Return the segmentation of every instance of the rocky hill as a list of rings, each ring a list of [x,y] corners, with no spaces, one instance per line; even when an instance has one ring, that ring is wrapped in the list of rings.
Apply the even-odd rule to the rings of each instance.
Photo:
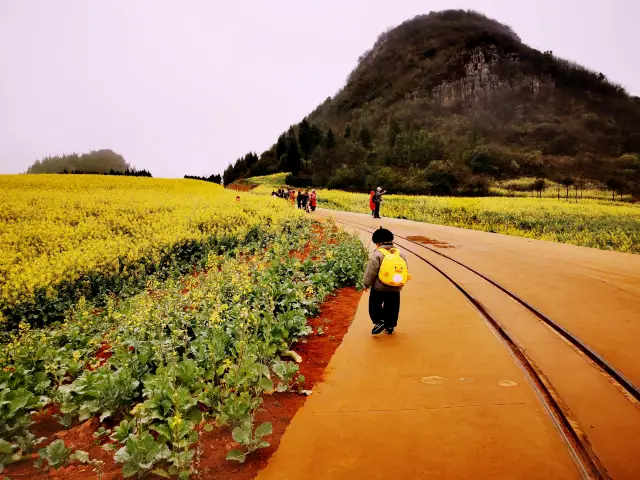
[[[380,35],[372,49],[364,54],[342,88],[334,97],[329,97],[306,118],[281,135],[276,144],[259,156],[252,152],[229,166],[224,175],[225,185],[239,178],[283,171],[291,172],[290,184],[364,190],[380,184],[393,191],[440,194],[484,194],[493,180],[525,176],[555,179],[566,184],[593,181],[623,193],[640,192],[640,101],[599,73],[526,46],[512,29],[476,12],[447,11],[418,16]]]

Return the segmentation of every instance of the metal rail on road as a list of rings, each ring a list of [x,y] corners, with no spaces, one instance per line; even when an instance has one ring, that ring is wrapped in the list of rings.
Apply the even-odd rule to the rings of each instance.
[[[478,271],[459,261],[427,245],[415,241],[399,235],[394,235],[397,237],[426,249],[444,258],[453,262],[480,277],[497,288],[531,312],[542,321],[586,356],[604,372],[611,377],[624,390],[631,396],[640,402],[640,388],[599,354],[573,334],[550,318],[545,314],[502,285]],[[340,221],[338,223],[357,225],[362,227],[373,228],[368,225],[355,222],[348,222]]]
[[[501,325],[472,294],[439,267],[419,253],[406,247],[401,246],[407,251],[430,266],[446,279],[466,298],[498,336],[523,371],[526,377],[566,444],[574,461],[579,468],[582,478],[598,479],[609,478],[605,470],[600,465],[589,446],[585,444],[567,414],[557,400],[558,396],[524,352]],[[538,311],[503,287],[483,275],[455,260],[422,244],[398,235],[393,235],[399,238],[417,245],[444,257],[464,267],[488,281],[539,317]],[[338,223],[370,233],[374,233],[371,226],[354,222],[334,220]]]

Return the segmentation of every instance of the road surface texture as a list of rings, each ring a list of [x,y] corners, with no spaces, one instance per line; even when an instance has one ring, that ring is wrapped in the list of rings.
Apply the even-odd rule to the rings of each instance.
[[[353,324],[326,370],[324,379],[292,421],[278,449],[257,479],[311,479],[490,478],[495,479],[636,478],[640,467],[640,409],[635,388],[640,382],[640,350],[635,343],[640,339],[640,256],[610,252],[395,219],[375,220],[366,215],[320,210],[318,216],[331,216],[347,230],[358,232],[369,247],[372,230],[384,225],[397,235],[397,245],[405,250],[413,278],[403,291],[399,327],[394,335],[371,336],[367,307],[368,295],[364,295]],[[440,252],[486,276],[551,318],[615,370],[613,377],[582,351],[521,304],[473,272],[433,252]]]

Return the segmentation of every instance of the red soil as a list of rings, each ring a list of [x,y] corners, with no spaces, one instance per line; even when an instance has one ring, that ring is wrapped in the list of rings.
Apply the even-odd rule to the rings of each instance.
[[[218,480],[224,479],[247,480],[254,478],[259,470],[265,466],[269,458],[277,448],[286,428],[297,411],[305,402],[306,397],[296,393],[276,393],[265,396],[261,409],[256,416],[256,425],[267,421],[273,424],[273,433],[268,439],[271,446],[248,456],[245,464],[232,463],[224,459],[229,450],[236,447],[227,428],[216,428],[210,432],[200,431],[200,439],[196,447],[197,453],[195,465],[198,473],[194,478]],[[112,454],[95,444],[93,434],[100,426],[98,419],[92,419],[65,431],[53,417],[58,412],[56,407],[51,407],[33,418],[36,423],[31,429],[37,437],[43,436],[47,438],[43,446],[58,438],[63,438],[68,449],[87,451],[92,459],[104,461],[100,478],[91,465],[84,465],[73,462],[67,467],[42,471],[35,468],[30,460],[8,466],[3,473],[13,479],[40,479],[53,478],[71,480],[98,479],[113,480],[122,478],[120,467],[113,461]],[[321,306],[321,315],[308,321],[315,331],[305,341],[295,346],[294,350],[301,355],[300,373],[306,377],[305,388],[310,390],[318,381],[322,380],[323,372],[353,320],[362,293],[350,287],[341,289]],[[100,359],[104,360],[108,352],[101,348]],[[101,424],[106,428],[114,427],[107,422]],[[323,335],[317,335],[318,327],[322,327]],[[150,475],[145,478],[160,478]]]
[[[232,183],[227,188],[238,191],[245,192],[253,190],[258,185],[248,185]]]

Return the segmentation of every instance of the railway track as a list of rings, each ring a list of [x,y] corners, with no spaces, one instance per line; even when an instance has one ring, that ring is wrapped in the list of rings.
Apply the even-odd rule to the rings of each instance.
[[[443,259],[473,275],[503,294],[523,308],[532,316],[541,322],[577,354],[583,357],[589,365],[595,367],[602,376],[635,407],[635,411],[640,413],[640,390],[614,366],[569,331],[511,291],[475,269],[425,244],[400,235],[395,234],[397,245],[434,269],[455,287],[471,304],[499,338],[522,370],[566,445],[580,473],[583,478],[610,478],[607,467],[597,453],[599,445],[591,443],[581,425],[546,373],[531,357],[523,346],[526,340],[515,337],[495,315],[467,288],[454,278],[439,262]],[[375,229],[369,225],[351,221],[335,220],[339,224],[372,234]],[[609,454],[605,451],[605,457]]]

